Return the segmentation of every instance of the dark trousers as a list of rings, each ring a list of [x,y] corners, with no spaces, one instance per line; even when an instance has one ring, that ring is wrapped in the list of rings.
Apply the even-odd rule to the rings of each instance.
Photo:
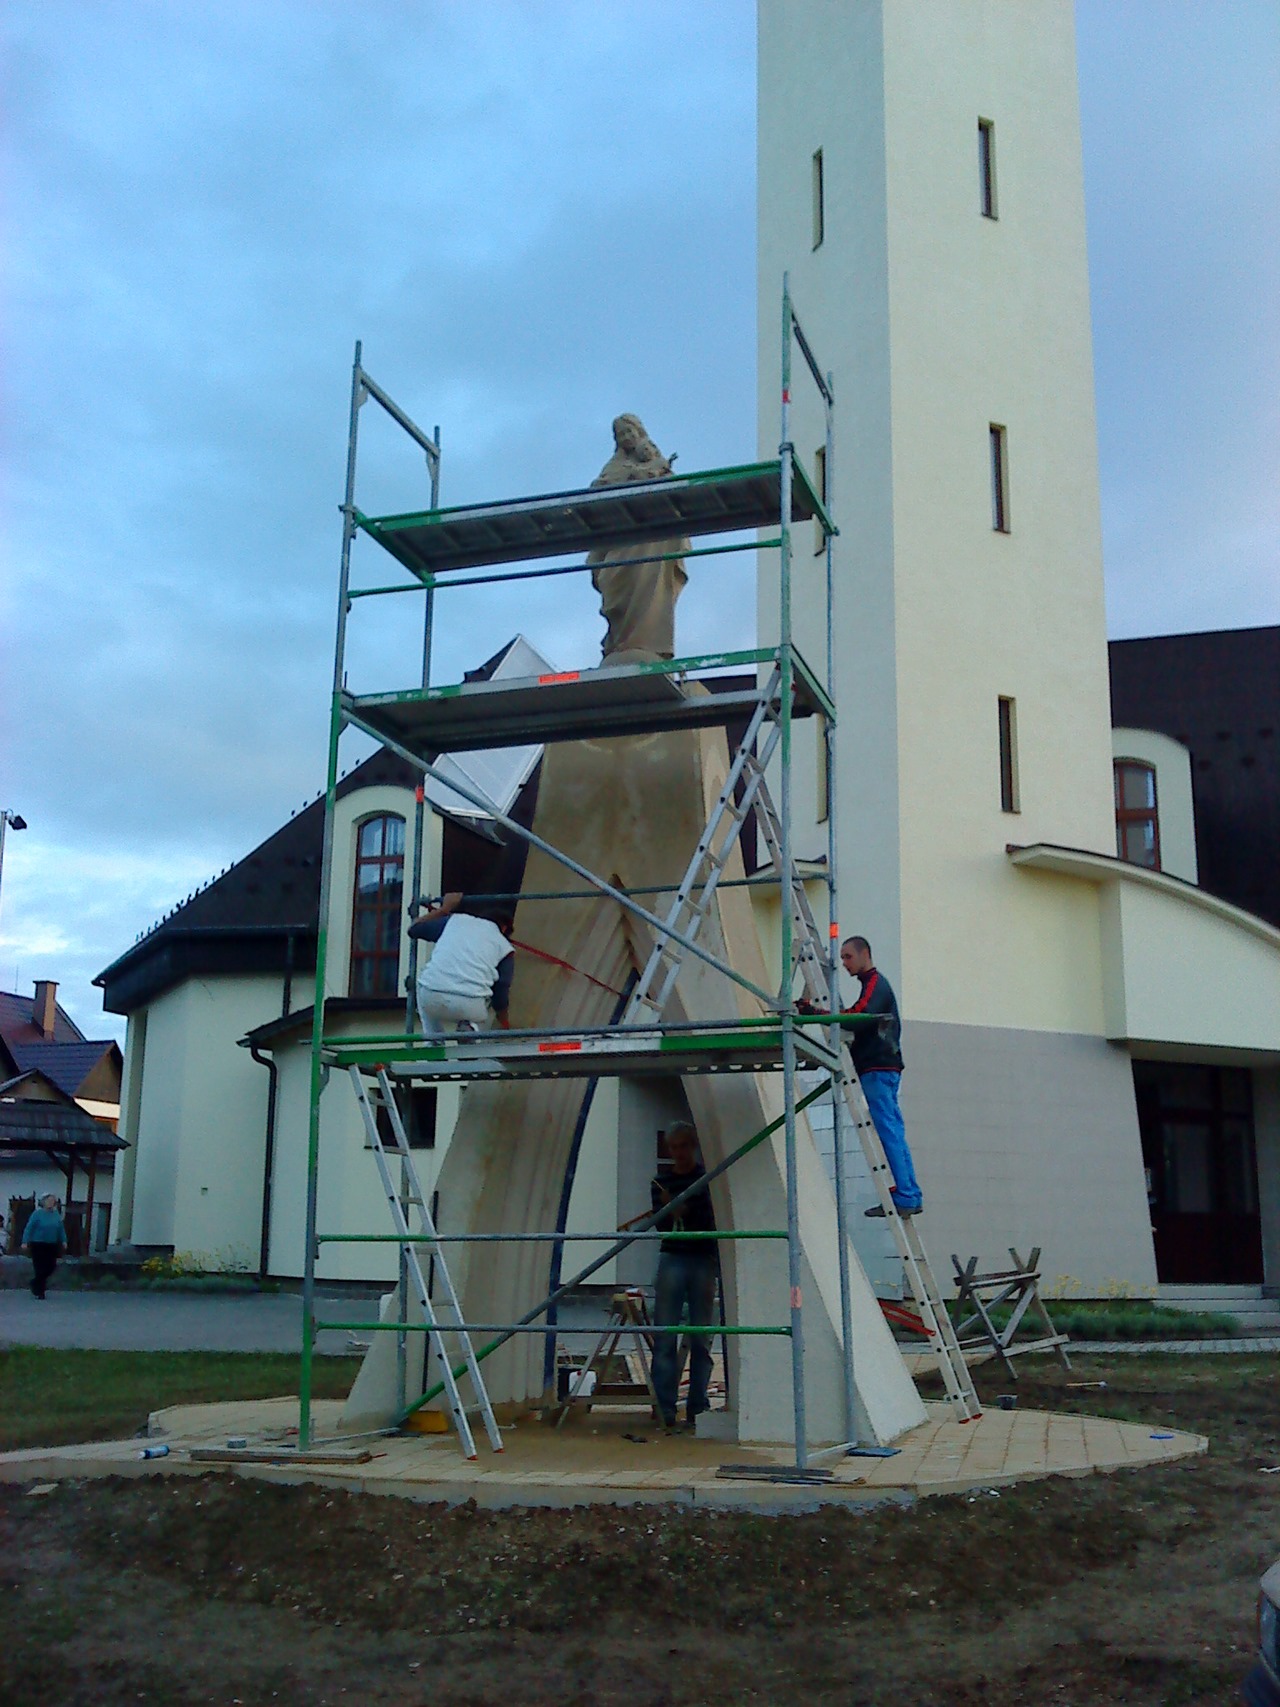
[[[713,1325],[718,1269],[715,1259],[702,1254],[661,1251],[655,1285],[654,1325],[678,1327],[686,1310],[690,1328]],[[666,1334],[654,1336],[652,1374],[663,1422],[671,1425],[676,1417],[680,1368],[679,1341],[683,1336],[689,1349],[690,1379],[687,1403],[688,1421],[692,1423],[696,1415],[708,1408],[707,1389],[712,1367],[710,1340],[705,1334],[691,1333],[686,1336]]]
[[[45,1241],[33,1241],[29,1246],[34,1272],[31,1287],[33,1294],[40,1299],[44,1298],[47,1284],[57,1265],[61,1247],[57,1243]]]

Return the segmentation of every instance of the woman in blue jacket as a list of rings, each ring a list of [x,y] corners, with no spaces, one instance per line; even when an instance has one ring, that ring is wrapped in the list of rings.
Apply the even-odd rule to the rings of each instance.
[[[58,1211],[58,1199],[54,1194],[47,1194],[28,1219],[21,1244],[30,1254],[34,1271],[30,1290],[37,1299],[45,1299],[47,1284],[67,1243],[65,1225]]]

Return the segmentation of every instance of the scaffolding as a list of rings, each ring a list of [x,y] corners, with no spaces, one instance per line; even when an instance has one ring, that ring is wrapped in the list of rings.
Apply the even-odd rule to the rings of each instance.
[[[834,394],[798,319],[784,277],[779,450],[777,459],[623,486],[600,487],[449,509],[439,508],[440,434],[428,435],[369,377],[357,343],[353,367],[329,737],[311,1057],[299,1446],[312,1444],[312,1361],[319,1327],[397,1332],[405,1416],[441,1392],[440,1381],[409,1403],[403,1389],[405,1335],[432,1328],[407,1319],[404,1251],[411,1235],[326,1233],[317,1226],[321,1094],[332,1070],[390,1076],[394,1083],[521,1079],[546,1076],[777,1072],[782,1076],[783,1113],[707,1173],[713,1179],[782,1128],[787,1227],[720,1233],[719,1238],[786,1240],[789,1295],[778,1324],[727,1323],[713,1332],[789,1337],[796,1464],[807,1465],[804,1326],[797,1196],[797,1113],[830,1091],[834,1118],[846,1443],[856,1442],[848,1225],[842,1124],[838,914],[833,542]],[[417,942],[410,941],[410,996],[402,1033],[330,1038],[324,1026],[340,739],[348,728],[363,732],[559,863],[583,885],[545,896],[607,895],[649,929],[655,949],[620,1023],[598,1029],[512,1031],[441,1040],[413,1035],[412,998]],[[721,802],[747,799],[763,811],[781,908],[778,988],[763,989],[699,938],[697,905],[709,906],[725,860],[717,853],[662,913],[675,885],[648,891],[616,887],[518,821],[464,778],[437,770],[439,756],[457,752],[728,725],[747,719]],[[655,561],[644,545],[677,537],[723,539],[679,556],[777,552],[779,638],[771,646],[550,674],[536,679],[432,684],[431,659],[437,593],[456,587],[589,572],[588,550],[637,551],[611,565]],[[406,592],[425,593],[421,684],[393,692],[355,695],[345,687],[347,627],[356,600]],[[316,1321],[316,1264],[322,1244],[398,1243],[402,1264],[397,1319],[375,1324]],[[373,518],[355,506],[359,411],[372,399],[424,453],[432,487],[429,509]],[[793,845],[793,724],[816,716],[822,720],[827,787],[826,860],[802,872]],[[756,999],[761,1015],[729,1023],[671,1024],[661,1011],[685,955],[697,957]],[[793,635],[793,529],[816,522],[824,555],[825,656],[820,673],[801,655]],[[790,440],[795,354],[822,403],[826,455],[820,483],[804,468]],[[456,1324],[499,1335],[478,1353],[483,1359],[517,1332],[554,1332],[548,1316],[562,1296],[632,1242],[663,1236],[643,1223],[516,1322]],[[381,546],[408,576],[395,584],[352,586],[352,546],[360,533]],[[586,1235],[557,1232],[440,1235],[441,1243],[512,1239],[545,1241],[556,1250]],[[424,789],[418,786],[410,895],[421,899]],[[718,692],[687,692],[729,670],[750,671],[756,683]],[[826,922],[817,932],[803,885],[816,879],[826,888]],[[822,1012],[804,1011],[795,991],[799,973],[810,992],[822,990]],[[737,837],[748,814],[729,805],[722,853]],[[546,566],[538,560],[582,553],[575,564]],[[765,783],[766,768],[778,777],[776,811]],[[798,1074],[818,1069],[819,1089],[806,1089]]]

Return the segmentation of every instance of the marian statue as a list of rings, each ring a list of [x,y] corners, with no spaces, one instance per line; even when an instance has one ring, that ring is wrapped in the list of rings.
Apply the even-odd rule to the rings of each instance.
[[[690,547],[687,537],[651,542],[647,548],[661,555],[636,561],[641,547],[634,546],[592,551],[587,558],[608,626],[602,647],[603,661],[621,663],[673,658],[675,604],[687,578],[681,557]],[[622,414],[612,422],[616,449],[592,485],[598,487],[661,479],[670,476],[673,467],[649,437],[641,421],[633,414]]]

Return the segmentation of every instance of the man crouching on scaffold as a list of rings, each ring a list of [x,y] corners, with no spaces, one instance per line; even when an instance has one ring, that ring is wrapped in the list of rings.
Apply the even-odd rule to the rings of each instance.
[[[431,1038],[449,1031],[474,1031],[490,1029],[490,1008],[497,1028],[509,1029],[508,1011],[515,958],[510,942],[513,923],[510,913],[467,905],[462,892],[448,892],[409,927],[409,936],[434,945],[431,955],[417,976],[416,997],[423,1033]]]

